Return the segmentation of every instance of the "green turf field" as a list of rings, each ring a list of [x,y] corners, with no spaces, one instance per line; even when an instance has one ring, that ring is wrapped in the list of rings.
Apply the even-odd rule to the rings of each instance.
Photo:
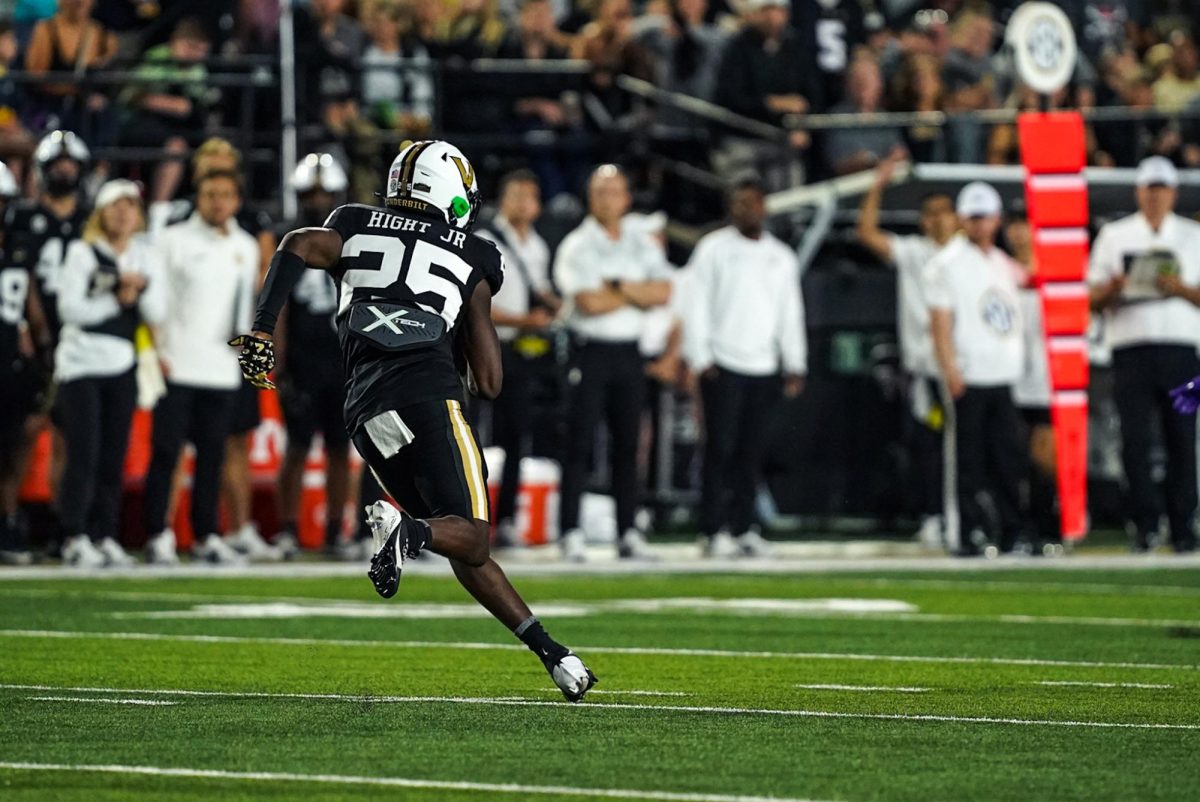
[[[629,799],[728,802],[735,800],[1200,800],[1200,568],[1103,571],[1009,571],[771,576],[528,576],[516,580],[555,636],[578,650],[602,681],[582,705],[564,704],[536,659],[493,621],[479,616],[450,577],[407,575],[395,600],[378,600],[365,577],[49,580],[0,581],[0,800],[405,799],[428,801]]]

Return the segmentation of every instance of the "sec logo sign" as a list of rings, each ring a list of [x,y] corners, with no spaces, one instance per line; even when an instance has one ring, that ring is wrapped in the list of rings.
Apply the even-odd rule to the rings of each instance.
[[[1012,49],[1017,70],[1021,80],[1039,93],[1050,94],[1065,86],[1073,73],[1077,58],[1077,46],[1074,31],[1065,13],[1058,6],[1045,2],[1030,2],[1022,5],[1013,13],[1006,30],[1006,42]]]

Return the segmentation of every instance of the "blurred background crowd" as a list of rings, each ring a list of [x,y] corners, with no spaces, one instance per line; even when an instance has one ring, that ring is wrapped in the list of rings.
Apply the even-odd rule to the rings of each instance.
[[[0,7],[0,155],[12,175],[5,248],[13,248],[12,209],[43,205],[75,226],[64,238],[60,260],[113,179],[137,181],[144,226],[154,233],[189,219],[206,174],[232,174],[237,226],[249,236],[261,270],[283,231],[320,221],[335,200],[372,203],[400,143],[435,136],[455,142],[474,162],[489,205],[485,228],[517,224],[527,297],[508,324],[515,342],[523,329],[559,330],[558,244],[595,210],[588,183],[596,164],[620,164],[633,225],[657,242],[669,264],[686,265],[701,238],[729,217],[730,187],[751,173],[762,196],[894,165],[1020,164],[1014,114],[1044,102],[1018,80],[1002,33],[1016,3],[961,0],[314,0],[292,4],[290,20],[276,0],[20,0]],[[754,517],[828,531],[912,530],[930,515],[929,489],[902,487],[893,476],[913,476],[906,377],[896,333],[896,279],[883,263],[898,260],[879,227],[946,240],[917,198],[893,207],[879,203],[884,184],[871,177],[857,192],[873,199],[871,230],[861,226],[857,196],[809,248],[802,240],[814,221],[803,214],[773,214],[769,227],[789,246],[799,245],[806,311],[807,381],[770,414]],[[1089,165],[1133,168],[1149,156],[1162,156],[1180,169],[1200,168],[1200,62],[1195,5],[1185,0],[1065,0],[1082,52],[1070,85],[1045,105],[1085,111]],[[638,335],[651,392],[638,402],[635,447],[599,446],[581,485],[607,488],[612,458],[636,459],[639,532],[693,522],[701,485],[699,393],[670,313]],[[475,410],[483,440],[558,460],[570,435],[570,349],[549,333],[523,379],[521,414],[532,422],[515,432],[501,409]],[[246,457],[257,418],[249,415],[223,430],[227,531],[254,533]],[[1114,412],[1100,394],[1092,468],[1096,488],[1122,485]],[[1099,492],[1095,520],[1121,525],[1122,504]],[[297,493],[303,450],[285,466],[284,495]],[[340,498],[355,493],[345,471],[334,467],[329,479]],[[273,517],[271,528],[295,529],[293,508]],[[64,539],[48,524],[33,527],[34,540]],[[74,132],[36,155],[48,131]],[[1022,261],[1018,212],[1009,251]],[[1135,209],[1131,182],[1114,213]],[[822,420],[822,428],[783,425],[788,420]],[[511,501],[501,502],[501,516],[513,530]],[[331,512],[329,529],[340,537],[343,522]],[[295,135],[291,161],[279,143]],[[217,525],[201,519],[198,539]],[[260,548],[248,533],[242,551]],[[166,512],[169,491],[155,489]]]

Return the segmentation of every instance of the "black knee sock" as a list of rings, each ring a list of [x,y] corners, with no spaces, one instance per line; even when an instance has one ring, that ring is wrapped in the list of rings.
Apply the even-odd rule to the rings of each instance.
[[[325,530],[325,544],[330,547],[335,546],[339,543],[341,539],[342,522],[340,518],[332,519],[327,520]]]
[[[532,651],[541,659],[548,669],[569,653],[568,649],[555,641],[550,637],[536,617],[532,616],[523,622],[514,630],[514,634]]]

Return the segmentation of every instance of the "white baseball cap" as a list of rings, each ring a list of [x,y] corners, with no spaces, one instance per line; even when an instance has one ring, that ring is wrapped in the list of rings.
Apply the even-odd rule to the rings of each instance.
[[[101,209],[123,198],[128,198],[140,202],[142,198],[141,190],[138,184],[126,179],[113,179],[103,184],[97,194],[94,205],[96,209]]]
[[[1136,187],[1164,186],[1174,188],[1179,185],[1179,177],[1177,169],[1169,159],[1161,156],[1152,156],[1142,160],[1138,166],[1136,176]]]
[[[957,197],[956,204],[956,213],[962,218],[999,216],[1002,211],[1002,201],[1000,195],[994,187],[984,182],[972,182],[963,187]]]

